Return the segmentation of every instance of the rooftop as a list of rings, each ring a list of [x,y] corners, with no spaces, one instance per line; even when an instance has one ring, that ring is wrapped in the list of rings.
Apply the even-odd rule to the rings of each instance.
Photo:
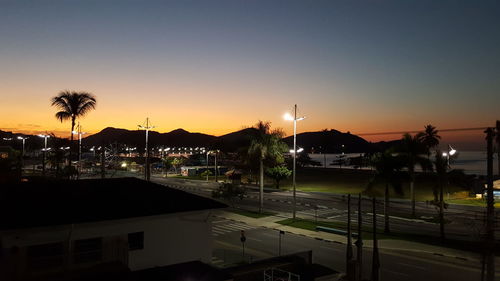
[[[25,182],[13,184],[3,184],[0,190],[0,230],[36,227],[60,225],[121,219],[193,211],[221,208],[227,207],[226,205],[210,199],[135,178],[113,178],[111,179],[57,180],[49,180]]]

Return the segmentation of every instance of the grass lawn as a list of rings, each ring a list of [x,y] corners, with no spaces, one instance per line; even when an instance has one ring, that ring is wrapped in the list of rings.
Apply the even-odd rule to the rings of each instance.
[[[470,205],[475,206],[486,207],[486,202],[484,199],[472,198],[466,198],[464,199],[456,199],[448,200],[447,203],[463,205]],[[495,204],[495,208],[500,208],[500,202],[496,202]]]
[[[173,175],[171,175],[167,177],[170,178],[184,179],[193,180],[197,180],[206,181],[206,176],[198,176],[200,175],[192,176]],[[224,175],[220,175],[217,177],[218,181],[222,181],[226,180],[226,176]],[[209,176],[209,182],[214,182],[215,180],[215,176]]]
[[[375,185],[368,193],[366,189],[372,175],[372,171],[366,170],[337,169],[305,168],[297,170],[297,188],[299,191],[312,192],[320,192],[340,194],[357,194],[361,193],[372,196],[383,196],[384,184]],[[434,181],[424,175],[417,175],[415,186],[416,197],[417,201],[433,200],[433,194],[432,189],[435,185]],[[450,192],[450,198],[463,198],[467,197],[468,192],[461,187],[453,185],[450,185],[445,188],[445,196]],[[399,198],[410,199],[409,181],[403,184],[403,194],[396,194],[391,187],[390,194],[391,198]],[[291,190],[292,186],[291,178],[282,182],[281,189]]]
[[[239,209],[231,209],[229,211],[237,214],[253,218],[261,218],[275,215],[275,213],[268,212],[264,212],[260,213],[256,211],[251,211]]]

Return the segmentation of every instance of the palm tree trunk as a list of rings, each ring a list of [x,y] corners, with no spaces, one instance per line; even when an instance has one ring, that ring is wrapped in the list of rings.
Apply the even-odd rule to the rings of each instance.
[[[416,215],[415,209],[416,201],[415,197],[414,182],[415,181],[414,176],[412,171],[410,174],[410,186],[411,202],[412,216],[415,217]]]
[[[497,164],[498,172],[498,176],[500,176],[500,142],[499,140],[497,147],[497,159],[498,163]],[[500,140],[500,137],[499,138]]]
[[[385,221],[384,231],[385,233],[389,233],[390,232],[389,221],[389,203],[390,205],[389,198],[389,184],[386,183],[385,189],[384,202],[384,223]]]
[[[439,202],[439,212],[440,230],[440,236],[442,241],[446,240],[445,239],[444,222],[444,203],[443,188],[443,184],[441,180],[439,183],[440,187]]]
[[[260,203],[259,210],[260,214],[263,210],[263,196],[264,178],[264,173],[263,160],[261,157],[260,162],[260,190],[259,199]]]

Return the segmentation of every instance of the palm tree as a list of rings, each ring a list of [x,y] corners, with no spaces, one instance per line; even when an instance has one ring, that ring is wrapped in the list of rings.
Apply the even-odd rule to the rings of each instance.
[[[412,212],[412,216],[415,216],[415,190],[414,186],[415,180],[415,167],[417,164],[421,166],[422,170],[432,170],[432,164],[428,158],[421,156],[428,154],[427,148],[419,139],[417,135],[413,136],[407,133],[408,134],[403,135],[400,146],[396,150],[406,163],[406,165],[410,179],[410,191]]]
[[[70,147],[73,147],[73,133],[75,125],[76,119],[85,116],[90,110],[95,109],[96,103],[96,98],[91,94],[86,92],[82,92],[70,91],[65,90],[60,92],[59,94],[51,99],[52,104],[50,105],[54,106],[60,110],[55,115],[56,118],[62,122],[66,120],[71,120],[71,128],[70,135],[71,143]],[[69,165],[71,166],[72,149],[70,148],[70,154]]]
[[[390,151],[387,151],[382,153],[378,153],[373,156],[371,160],[371,165],[375,168],[375,173],[370,180],[368,184],[367,190],[369,190],[375,185],[381,183],[385,184],[384,201],[384,233],[390,233],[389,220],[389,203],[390,205],[389,196],[389,188],[391,185],[395,192],[399,194],[403,194],[401,181],[401,170],[404,165],[401,158],[393,155]]]
[[[445,205],[444,201],[443,190],[447,180],[448,162],[446,157],[444,157],[441,151],[437,150],[435,159],[434,164],[436,171],[438,190],[439,188],[439,199],[437,203],[439,207],[440,236],[443,241],[445,239],[444,224],[444,209]]]
[[[270,122],[265,122],[259,121],[254,128],[258,131],[253,138],[247,151],[248,155],[257,157],[259,162],[260,176],[260,200],[259,211],[262,212],[263,206],[263,197],[264,175],[264,161],[268,161],[276,163],[283,163],[284,161],[283,153],[286,152],[287,148],[286,144],[282,140],[284,133],[280,130],[270,130]]]
[[[496,146],[497,152],[497,156],[498,166],[497,164],[498,172],[498,176],[500,176],[500,120],[497,120],[496,123],[496,138],[497,148]]]
[[[437,128],[429,124],[424,127],[425,128],[423,132],[418,133],[417,136],[418,140],[427,148],[428,152],[428,158],[430,158],[430,153],[433,148],[439,145],[440,140],[441,138],[442,137],[438,135],[438,130],[435,129]]]

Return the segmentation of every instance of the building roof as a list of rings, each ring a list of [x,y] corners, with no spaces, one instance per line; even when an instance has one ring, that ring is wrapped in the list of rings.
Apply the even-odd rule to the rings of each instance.
[[[52,180],[35,181],[2,185],[0,192],[0,230],[61,225],[75,223],[82,223],[131,218],[219,208],[224,208],[226,205],[213,200],[161,185],[134,178],[111,178],[113,179]]]

